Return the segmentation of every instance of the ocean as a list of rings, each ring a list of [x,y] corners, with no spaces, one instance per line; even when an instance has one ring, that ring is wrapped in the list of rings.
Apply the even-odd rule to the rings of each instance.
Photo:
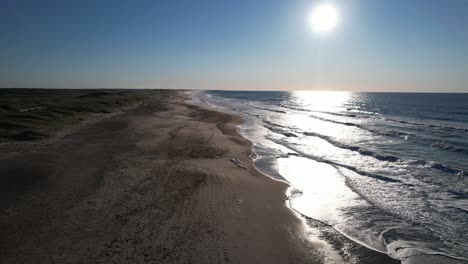
[[[242,115],[246,121],[239,129],[242,135],[252,141],[256,167],[262,172],[276,179],[288,182],[291,187],[288,194],[290,207],[303,215],[330,225],[336,230],[362,245],[387,254],[404,262],[414,256],[444,256],[464,261],[468,259],[468,94],[312,92],[199,91],[193,94],[196,102]]]

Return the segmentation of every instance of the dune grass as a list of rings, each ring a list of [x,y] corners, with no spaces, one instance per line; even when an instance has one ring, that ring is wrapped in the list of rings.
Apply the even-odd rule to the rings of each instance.
[[[154,94],[168,93],[168,91],[156,90],[116,90],[106,89],[92,90],[82,89],[78,90],[64,89],[0,89],[0,141],[26,141],[43,139],[48,137],[55,131],[66,124],[82,121],[91,114],[103,114],[112,112],[143,100]]]

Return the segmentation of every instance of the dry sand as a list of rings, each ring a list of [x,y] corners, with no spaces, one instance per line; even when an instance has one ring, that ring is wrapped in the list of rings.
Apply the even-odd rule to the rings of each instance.
[[[318,247],[303,237],[304,222],[285,206],[284,195],[287,185],[264,176],[255,171],[249,159],[251,144],[237,134],[235,126],[243,121],[238,117],[185,104],[183,95],[174,95],[163,98],[156,97],[127,112],[97,121],[85,123],[74,131],[38,142],[4,143],[0,145],[0,170],[2,174],[0,213],[0,263],[319,263],[323,260]],[[245,168],[240,167],[230,160],[237,157]]]

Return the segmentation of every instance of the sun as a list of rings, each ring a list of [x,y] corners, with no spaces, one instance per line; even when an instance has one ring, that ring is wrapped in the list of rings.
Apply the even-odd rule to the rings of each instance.
[[[315,32],[322,33],[333,31],[336,27],[339,21],[339,13],[337,8],[333,4],[327,3],[323,3],[315,7],[310,14],[309,18],[309,22],[312,28]]]

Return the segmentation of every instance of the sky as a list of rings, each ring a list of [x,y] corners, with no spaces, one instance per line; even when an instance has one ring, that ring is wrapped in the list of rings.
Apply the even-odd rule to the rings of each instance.
[[[328,90],[418,92],[468,92],[468,1],[460,0],[239,0],[232,1],[212,0],[16,0],[0,0],[0,87],[81,88],[149,88],[275,90]],[[339,10],[340,20],[335,30],[322,34],[313,31],[309,23],[311,10],[322,2],[330,2]]]

